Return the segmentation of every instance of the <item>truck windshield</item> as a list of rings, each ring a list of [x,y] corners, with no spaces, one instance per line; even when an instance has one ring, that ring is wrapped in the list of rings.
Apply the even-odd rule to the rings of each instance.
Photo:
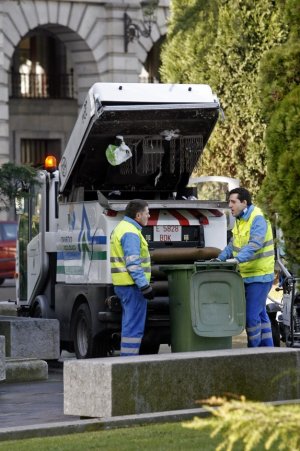
[[[19,215],[18,238],[18,249],[17,249],[19,264],[19,300],[27,300],[27,245],[39,232],[39,221],[41,209],[41,202],[42,196],[41,189],[43,188],[36,184],[32,189],[30,198],[22,199],[22,203],[24,207],[22,214]]]

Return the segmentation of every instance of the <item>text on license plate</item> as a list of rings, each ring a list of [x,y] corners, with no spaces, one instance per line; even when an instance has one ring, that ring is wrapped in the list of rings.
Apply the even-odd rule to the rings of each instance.
[[[162,225],[160,226],[154,226],[154,241],[163,241],[167,242],[174,241],[181,241],[181,226],[173,225]]]

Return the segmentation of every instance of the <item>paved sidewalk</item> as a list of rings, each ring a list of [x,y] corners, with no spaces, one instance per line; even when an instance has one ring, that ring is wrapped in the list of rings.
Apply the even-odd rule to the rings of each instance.
[[[0,384],[0,401],[1,405],[0,418],[0,441],[36,437],[50,436],[98,430],[117,427],[124,427],[136,424],[142,424],[172,421],[178,421],[190,419],[197,415],[207,416],[207,412],[202,408],[168,412],[155,413],[96,419],[81,419],[77,416],[64,415],[63,410],[63,363],[59,362],[49,367],[49,377],[47,381],[20,383],[9,383],[5,382]]]
[[[35,425],[38,423],[47,423],[74,420],[80,417],[67,416],[63,414],[63,371],[62,366],[58,369],[49,369],[49,375],[48,380],[31,382],[15,383],[2,382],[0,385],[0,401],[1,405],[0,416],[0,428],[13,427],[17,427],[27,425]]]

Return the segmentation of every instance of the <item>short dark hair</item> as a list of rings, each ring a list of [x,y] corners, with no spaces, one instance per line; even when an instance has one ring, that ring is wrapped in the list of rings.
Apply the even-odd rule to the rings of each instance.
[[[252,200],[250,192],[246,189],[241,187],[238,187],[233,189],[229,192],[229,196],[232,194],[238,194],[238,198],[241,202],[245,200],[247,201],[247,206],[249,206],[252,204]]]
[[[145,200],[139,199],[133,199],[135,200],[131,200],[127,205],[125,211],[125,215],[133,219],[136,217],[137,213],[142,212],[148,205],[148,204]]]

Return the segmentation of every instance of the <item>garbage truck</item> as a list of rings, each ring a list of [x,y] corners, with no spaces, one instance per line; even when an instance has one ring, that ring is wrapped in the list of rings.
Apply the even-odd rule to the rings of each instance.
[[[37,182],[31,188],[31,193],[18,206],[19,222],[17,248],[17,302],[19,314],[32,317],[55,318],[59,319],[61,349],[76,353],[77,359],[111,355],[119,348],[122,314],[120,304],[114,293],[111,279],[109,242],[112,231],[124,215],[125,208],[130,199],[141,198],[148,202],[151,217],[143,233],[149,245],[152,269],[152,280],[155,296],[148,304],[146,327],[140,353],[157,353],[161,344],[170,344],[170,330],[168,281],[160,266],[164,264],[183,264],[216,257],[227,241],[226,202],[198,200],[194,189],[188,186],[189,179],[200,158],[218,119],[221,104],[208,85],[176,84],[96,83],[90,88],[58,166],[53,156],[47,155],[44,170],[38,171]]]

